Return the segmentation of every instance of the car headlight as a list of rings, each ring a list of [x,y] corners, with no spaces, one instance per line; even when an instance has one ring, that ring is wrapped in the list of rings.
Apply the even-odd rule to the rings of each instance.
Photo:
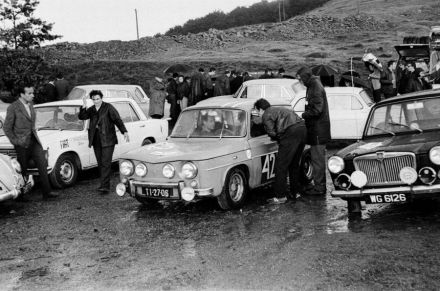
[[[145,164],[142,163],[138,164],[135,168],[135,172],[137,176],[144,177],[147,173],[147,168]]]
[[[123,175],[128,176],[132,175],[134,170],[134,166],[132,162],[130,161],[122,161],[120,164],[120,173]]]
[[[437,164],[435,165],[440,165],[440,146],[436,146],[432,148],[431,149],[429,152],[429,157],[432,163]]]
[[[175,170],[174,166],[170,165],[172,164],[167,164],[165,165],[164,166],[162,172],[164,177],[172,179],[171,178],[174,176]]]
[[[21,173],[21,166],[17,159],[13,158],[11,160],[11,165],[13,168],[17,173]]]
[[[331,173],[336,174],[341,173],[344,168],[344,162],[342,158],[338,156],[333,156],[329,158],[328,163],[328,168]]]
[[[192,179],[195,177],[196,177],[198,170],[196,166],[196,165],[191,162],[188,162],[184,164],[182,168],[182,173],[184,177],[184,178],[188,179]]]

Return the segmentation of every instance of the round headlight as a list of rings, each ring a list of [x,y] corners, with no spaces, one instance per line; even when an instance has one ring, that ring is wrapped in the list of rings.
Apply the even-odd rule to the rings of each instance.
[[[184,177],[184,178],[189,179],[193,179],[197,174],[197,168],[193,163],[189,162],[188,162],[184,164],[182,168],[182,173]]]
[[[401,169],[399,173],[400,180],[409,185],[410,185],[416,182],[418,175],[415,169],[414,169],[410,167],[405,167]]]
[[[331,173],[336,174],[341,173],[344,168],[344,162],[342,158],[338,156],[333,156],[329,158],[328,163],[328,168]]]
[[[146,175],[147,173],[147,168],[145,164],[141,163],[139,164],[135,167],[135,171],[136,175],[142,177]]]
[[[361,171],[355,171],[351,174],[350,178],[353,185],[359,188],[360,188],[364,187],[367,183],[367,177],[365,173]]]
[[[175,171],[175,168],[170,164],[166,164],[165,166],[164,164],[163,170],[162,172],[164,177],[169,178],[171,179],[174,175]]]
[[[437,164],[435,165],[440,165],[440,146],[436,146],[432,148],[431,149],[429,152],[429,157],[432,163]]]
[[[17,159],[13,158],[11,160],[11,165],[17,173],[21,173],[21,166]]]
[[[120,164],[120,172],[122,175],[129,176],[133,174],[134,168],[133,163],[130,161],[122,161]]]

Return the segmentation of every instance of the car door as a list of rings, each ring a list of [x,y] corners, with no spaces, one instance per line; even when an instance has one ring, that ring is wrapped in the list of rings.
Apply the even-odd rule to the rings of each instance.
[[[263,94],[263,85],[248,85],[239,93],[238,98],[242,98],[257,99],[262,98]]]
[[[282,99],[290,103],[293,99],[294,98],[283,86],[277,85],[264,85],[264,97],[262,98],[271,98]]]
[[[144,122],[140,121],[140,119],[138,115],[129,102],[113,102],[112,104],[118,112],[128,132],[130,138],[130,142],[126,142],[121,132],[117,129],[116,129],[118,141],[118,144],[116,145],[113,158],[116,159],[120,156],[119,155],[128,151],[134,149],[138,147],[142,144],[142,135],[138,134],[142,129],[146,126]]]
[[[352,94],[328,94],[327,96],[329,107],[329,111],[331,127],[331,135],[332,139],[356,139],[358,135],[358,131],[357,116],[362,108],[361,104],[358,101]]]

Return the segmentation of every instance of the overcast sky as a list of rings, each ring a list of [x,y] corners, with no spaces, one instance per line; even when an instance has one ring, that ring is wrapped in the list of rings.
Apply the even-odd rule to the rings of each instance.
[[[157,33],[164,33],[170,28],[178,25],[182,25],[188,20],[203,16],[216,10],[220,10],[226,13],[239,6],[249,6],[260,1],[258,0],[40,0],[35,15],[50,23],[54,23],[52,33],[64,36],[58,41],[64,41],[86,43],[113,40],[136,40],[135,8],[138,13],[139,37],[152,36]]]

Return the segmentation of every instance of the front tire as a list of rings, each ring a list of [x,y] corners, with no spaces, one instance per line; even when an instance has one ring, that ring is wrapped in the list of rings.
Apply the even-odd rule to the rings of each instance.
[[[303,153],[300,164],[300,183],[303,185],[307,185],[311,183],[313,179],[313,172],[310,149],[309,151],[308,149],[303,152]]]
[[[248,183],[247,178],[243,170],[239,168],[234,168],[228,172],[226,177],[225,182],[222,193],[217,197],[217,201],[219,205],[223,210],[236,209],[242,206],[244,203],[248,193]]]
[[[59,189],[71,186],[76,182],[79,172],[79,168],[75,156],[72,154],[62,154],[58,159],[53,170],[52,171],[49,176],[52,186]]]

